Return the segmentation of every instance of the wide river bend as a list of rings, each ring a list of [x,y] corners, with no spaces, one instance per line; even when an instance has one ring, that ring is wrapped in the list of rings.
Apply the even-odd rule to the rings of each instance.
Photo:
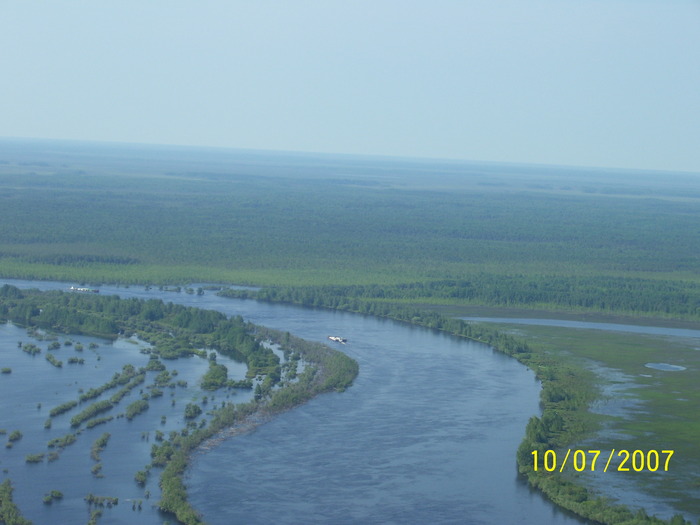
[[[279,329],[310,340],[328,342],[327,335],[347,336],[349,344],[338,347],[359,362],[361,373],[347,392],[323,395],[244,434],[225,440],[213,448],[196,454],[185,478],[191,501],[209,524],[256,523],[346,523],[417,524],[430,523],[491,524],[496,523],[569,524],[582,522],[556,508],[518,478],[514,456],[529,418],[540,413],[538,405],[540,387],[531,370],[485,345],[452,337],[427,329],[357,314],[221,298],[208,291],[202,296],[133,287],[102,286],[101,293],[125,297],[156,298],[242,316],[254,323]],[[63,289],[75,283],[63,283],[1,280],[22,288]],[[162,523],[162,516],[147,507],[139,516],[139,523]],[[124,523],[106,513],[99,523]],[[142,462],[133,465],[133,472],[144,467]]]

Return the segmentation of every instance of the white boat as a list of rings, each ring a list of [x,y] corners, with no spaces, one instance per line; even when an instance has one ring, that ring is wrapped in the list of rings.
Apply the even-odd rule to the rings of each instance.
[[[348,341],[346,340],[348,339],[337,336],[328,336],[328,339],[332,341],[342,343],[340,344],[344,344]]]
[[[68,290],[72,292],[91,293],[99,293],[99,290],[97,289],[88,288],[71,286]]]

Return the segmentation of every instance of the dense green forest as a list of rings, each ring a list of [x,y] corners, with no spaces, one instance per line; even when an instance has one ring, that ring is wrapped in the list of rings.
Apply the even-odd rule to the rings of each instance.
[[[0,276],[11,277],[67,279],[85,282],[128,282],[153,283],[207,281],[273,286],[374,285],[333,291],[417,302],[541,306],[553,309],[607,310],[698,318],[698,271],[700,264],[700,176],[538,167],[282,154],[138,148],[0,141],[0,205],[3,210],[3,234],[0,240]]]
[[[227,290],[224,295],[256,298],[261,300],[289,302],[309,306],[323,306],[372,313],[375,303],[432,304],[472,304],[508,307],[523,306],[580,311],[593,311],[664,316],[692,319],[700,319],[700,285],[694,282],[626,277],[579,276],[495,275],[480,273],[463,280],[445,280],[387,285],[372,285],[269,287],[258,290]]]

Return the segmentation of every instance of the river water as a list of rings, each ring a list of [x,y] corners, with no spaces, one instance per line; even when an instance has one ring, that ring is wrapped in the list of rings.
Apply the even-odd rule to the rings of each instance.
[[[571,328],[601,330],[606,331],[625,332],[661,336],[668,336],[700,339],[700,330],[666,327],[635,325],[613,323],[591,322],[577,321],[558,319],[520,318],[486,317],[461,317],[461,319],[469,321],[511,324],[518,324],[548,326]]]
[[[132,287],[102,286],[101,293],[130,297],[153,298],[217,310],[311,340],[326,342],[328,334],[348,337],[348,344],[337,346],[360,363],[360,375],[346,392],[323,395],[244,434],[225,440],[213,449],[196,453],[186,478],[191,501],[209,524],[254,523],[547,523],[558,524],[581,523],[578,519],[562,512],[527,487],[517,476],[515,455],[529,417],[539,414],[539,385],[529,369],[484,345],[459,339],[425,329],[376,318],[341,312],[221,298],[208,291],[202,296]],[[136,486],[132,475],[146,465],[152,441],[138,437],[158,430],[167,431],[183,423],[178,417],[186,400],[202,398],[195,379],[207,366],[197,358],[166,363],[190,379],[188,388],[173,391],[174,408],[168,395],[151,402],[151,409],[127,424],[124,420],[86,431],[55,463],[23,464],[25,454],[41,452],[47,440],[70,431],[59,415],[51,431],[33,431],[47,416],[49,407],[75,398],[78,385],[84,383],[68,365],[55,370],[40,356],[33,358],[16,349],[19,328],[8,325],[0,346],[3,357],[12,355],[13,373],[0,381],[3,403],[3,428],[26,428],[24,437],[0,459],[16,489],[15,500],[26,517],[37,523],[86,523],[89,511],[81,498],[88,492],[121,498],[120,506],[105,511],[99,523],[161,523],[166,519],[152,505],[158,499],[157,472],[152,475],[146,487],[153,495],[136,517],[131,504],[144,496],[144,489]],[[120,341],[86,363],[97,376],[84,387],[102,384],[122,362],[140,363],[139,346]],[[89,446],[103,432],[113,433],[103,454],[104,478],[90,478]],[[22,373],[31,370],[37,379],[25,393],[27,400],[16,410],[10,410]],[[74,283],[64,283],[0,280],[23,288],[64,289]],[[65,492],[64,500],[42,506],[41,495],[55,487]],[[36,409],[37,399],[44,399],[45,408]],[[167,415],[167,424],[161,428],[160,415]]]

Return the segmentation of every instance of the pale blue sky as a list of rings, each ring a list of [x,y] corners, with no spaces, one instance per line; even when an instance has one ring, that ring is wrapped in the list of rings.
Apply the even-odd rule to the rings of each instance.
[[[492,161],[700,171],[700,0],[369,0],[204,0],[98,1],[0,0],[0,137],[30,137],[446,158]]]

